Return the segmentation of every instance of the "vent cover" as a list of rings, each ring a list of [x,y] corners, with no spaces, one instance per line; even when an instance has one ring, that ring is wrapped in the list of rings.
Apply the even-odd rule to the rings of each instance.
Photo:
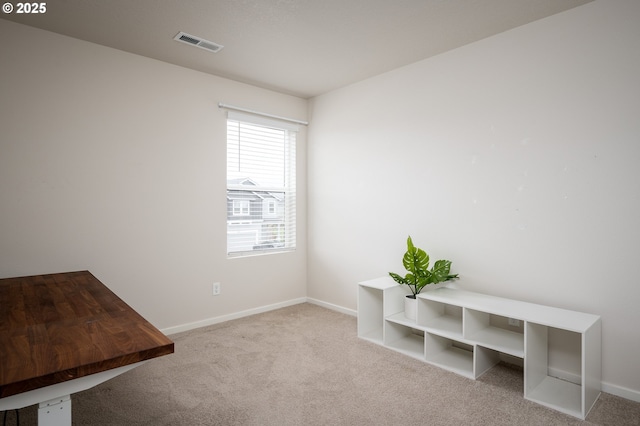
[[[224,46],[203,39],[183,32],[179,32],[174,38],[174,40],[210,51],[211,52],[216,53],[221,50]]]

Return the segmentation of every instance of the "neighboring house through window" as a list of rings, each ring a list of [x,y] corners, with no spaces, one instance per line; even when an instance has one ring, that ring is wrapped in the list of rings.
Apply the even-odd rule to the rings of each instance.
[[[297,126],[283,121],[231,111],[229,111],[227,122],[227,248],[228,256],[239,256],[271,251],[286,251],[296,249],[296,201],[295,172],[296,140]]]

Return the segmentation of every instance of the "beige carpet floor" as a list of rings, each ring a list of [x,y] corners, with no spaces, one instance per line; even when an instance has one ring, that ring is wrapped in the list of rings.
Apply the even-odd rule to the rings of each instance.
[[[170,336],[175,342],[175,354],[153,360],[142,366],[94,388],[72,396],[73,425],[350,425],[609,425],[613,426],[640,425],[640,403],[603,393],[584,422],[523,399],[523,371],[500,364],[475,381],[470,380],[357,338],[355,318],[310,304],[302,304]],[[37,425],[36,406],[20,410],[20,425]],[[9,412],[7,425],[15,425],[15,412]]]

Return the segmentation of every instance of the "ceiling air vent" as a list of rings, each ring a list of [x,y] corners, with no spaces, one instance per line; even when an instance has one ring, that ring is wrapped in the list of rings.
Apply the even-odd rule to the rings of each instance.
[[[207,50],[211,52],[216,53],[221,50],[223,46],[203,39],[183,32],[179,32],[174,38],[174,40],[178,41],[197,47]]]

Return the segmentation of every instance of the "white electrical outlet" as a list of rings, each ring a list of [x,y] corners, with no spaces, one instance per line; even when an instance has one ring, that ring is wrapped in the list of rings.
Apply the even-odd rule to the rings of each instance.
[[[212,292],[214,296],[217,295],[219,295],[221,292],[221,286],[220,282],[214,282],[212,286]]]
[[[520,320],[511,318],[508,318],[508,325],[512,326],[516,326],[516,327],[520,326]]]

